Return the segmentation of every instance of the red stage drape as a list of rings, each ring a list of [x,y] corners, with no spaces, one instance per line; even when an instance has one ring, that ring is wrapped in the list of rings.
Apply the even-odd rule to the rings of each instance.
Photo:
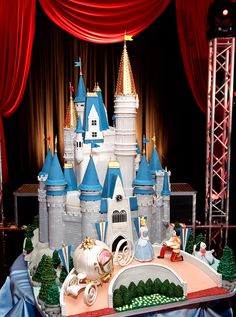
[[[171,0],[118,0],[102,0],[98,1],[94,0],[80,0],[82,1],[70,0],[65,1],[59,0],[39,0],[42,7],[50,19],[63,29],[74,36],[84,40],[96,43],[114,43],[122,41],[125,32],[130,35],[135,36],[149,26],[165,9]]]
[[[6,1],[0,1],[0,59],[1,63],[0,70],[0,123],[1,143],[2,169],[3,183],[5,183],[7,179],[7,166],[5,142],[2,117],[7,117],[13,114],[19,105],[24,93],[27,78],[30,65],[32,48],[35,26],[35,12],[36,0],[26,0],[22,1],[14,0],[8,0]]]
[[[178,33],[183,62],[187,78],[193,95],[198,105],[203,112],[206,112],[207,106],[207,94],[208,72],[208,42],[206,34],[207,30],[207,18],[208,8],[211,1],[207,0],[190,1],[188,0],[176,0],[176,12]]]

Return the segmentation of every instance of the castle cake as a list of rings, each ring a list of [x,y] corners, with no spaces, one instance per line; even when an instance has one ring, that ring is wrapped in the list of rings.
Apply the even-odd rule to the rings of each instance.
[[[186,300],[188,295],[208,288],[222,289],[222,276],[205,263],[193,256],[182,251],[180,256],[180,246],[175,247],[171,259],[178,259],[178,263],[173,263],[168,259],[159,256],[162,242],[180,238],[171,236],[170,217],[170,172],[162,168],[157,151],[155,140],[149,164],[144,151],[141,156],[136,136],[136,116],[139,103],[125,41],[124,42],[114,100],[114,126],[109,126],[107,114],[100,87],[96,84],[93,92],[86,92],[80,61],[75,64],[80,67],[80,73],[77,94],[73,101],[71,85],[69,103],[67,107],[64,128],[64,171],[61,166],[56,151],[53,156],[49,147],[43,167],[38,176],[39,184],[38,194],[39,206],[39,227],[30,238],[32,244],[29,249],[29,235],[26,239],[24,248],[29,250],[25,256],[34,288],[35,295],[41,308],[50,316],[88,316],[98,310],[97,316],[103,316],[115,313],[114,306],[117,312],[161,304],[165,304]],[[57,298],[53,303],[57,307],[46,309],[46,304],[51,302],[53,298]],[[197,277],[197,282],[189,282],[193,274]]]

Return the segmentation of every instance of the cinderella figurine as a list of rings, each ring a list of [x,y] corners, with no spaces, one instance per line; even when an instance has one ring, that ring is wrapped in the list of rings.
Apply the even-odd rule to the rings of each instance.
[[[151,243],[148,236],[148,229],[146,223],[145,218],[142,216],[140,220],[140,235],[139,239],[135,242],[135,251],[134,258],[139,261],[151,261],[154,257],[154,251]]]

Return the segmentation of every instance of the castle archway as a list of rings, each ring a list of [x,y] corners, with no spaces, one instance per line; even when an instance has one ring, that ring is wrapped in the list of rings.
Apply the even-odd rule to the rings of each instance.
[[[112,252],[113,252],[115,251],[117,246],[120,241],[120,240],[125,239],[124,237],[120,235],[121,236],[119,236],[113,241],[112,246]],[[122,250],[127,243],[125,242],[120,246],[120,250]]]

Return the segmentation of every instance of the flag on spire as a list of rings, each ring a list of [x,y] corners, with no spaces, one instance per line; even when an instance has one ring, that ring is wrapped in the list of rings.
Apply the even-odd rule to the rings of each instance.
[[[146,144],[146,143],[151,142],[151,140],[144,137],[143,138],[143,143]]]
[[[126,35],[125,33],[124,37],[124,41],[133,41],[132,35]]]

